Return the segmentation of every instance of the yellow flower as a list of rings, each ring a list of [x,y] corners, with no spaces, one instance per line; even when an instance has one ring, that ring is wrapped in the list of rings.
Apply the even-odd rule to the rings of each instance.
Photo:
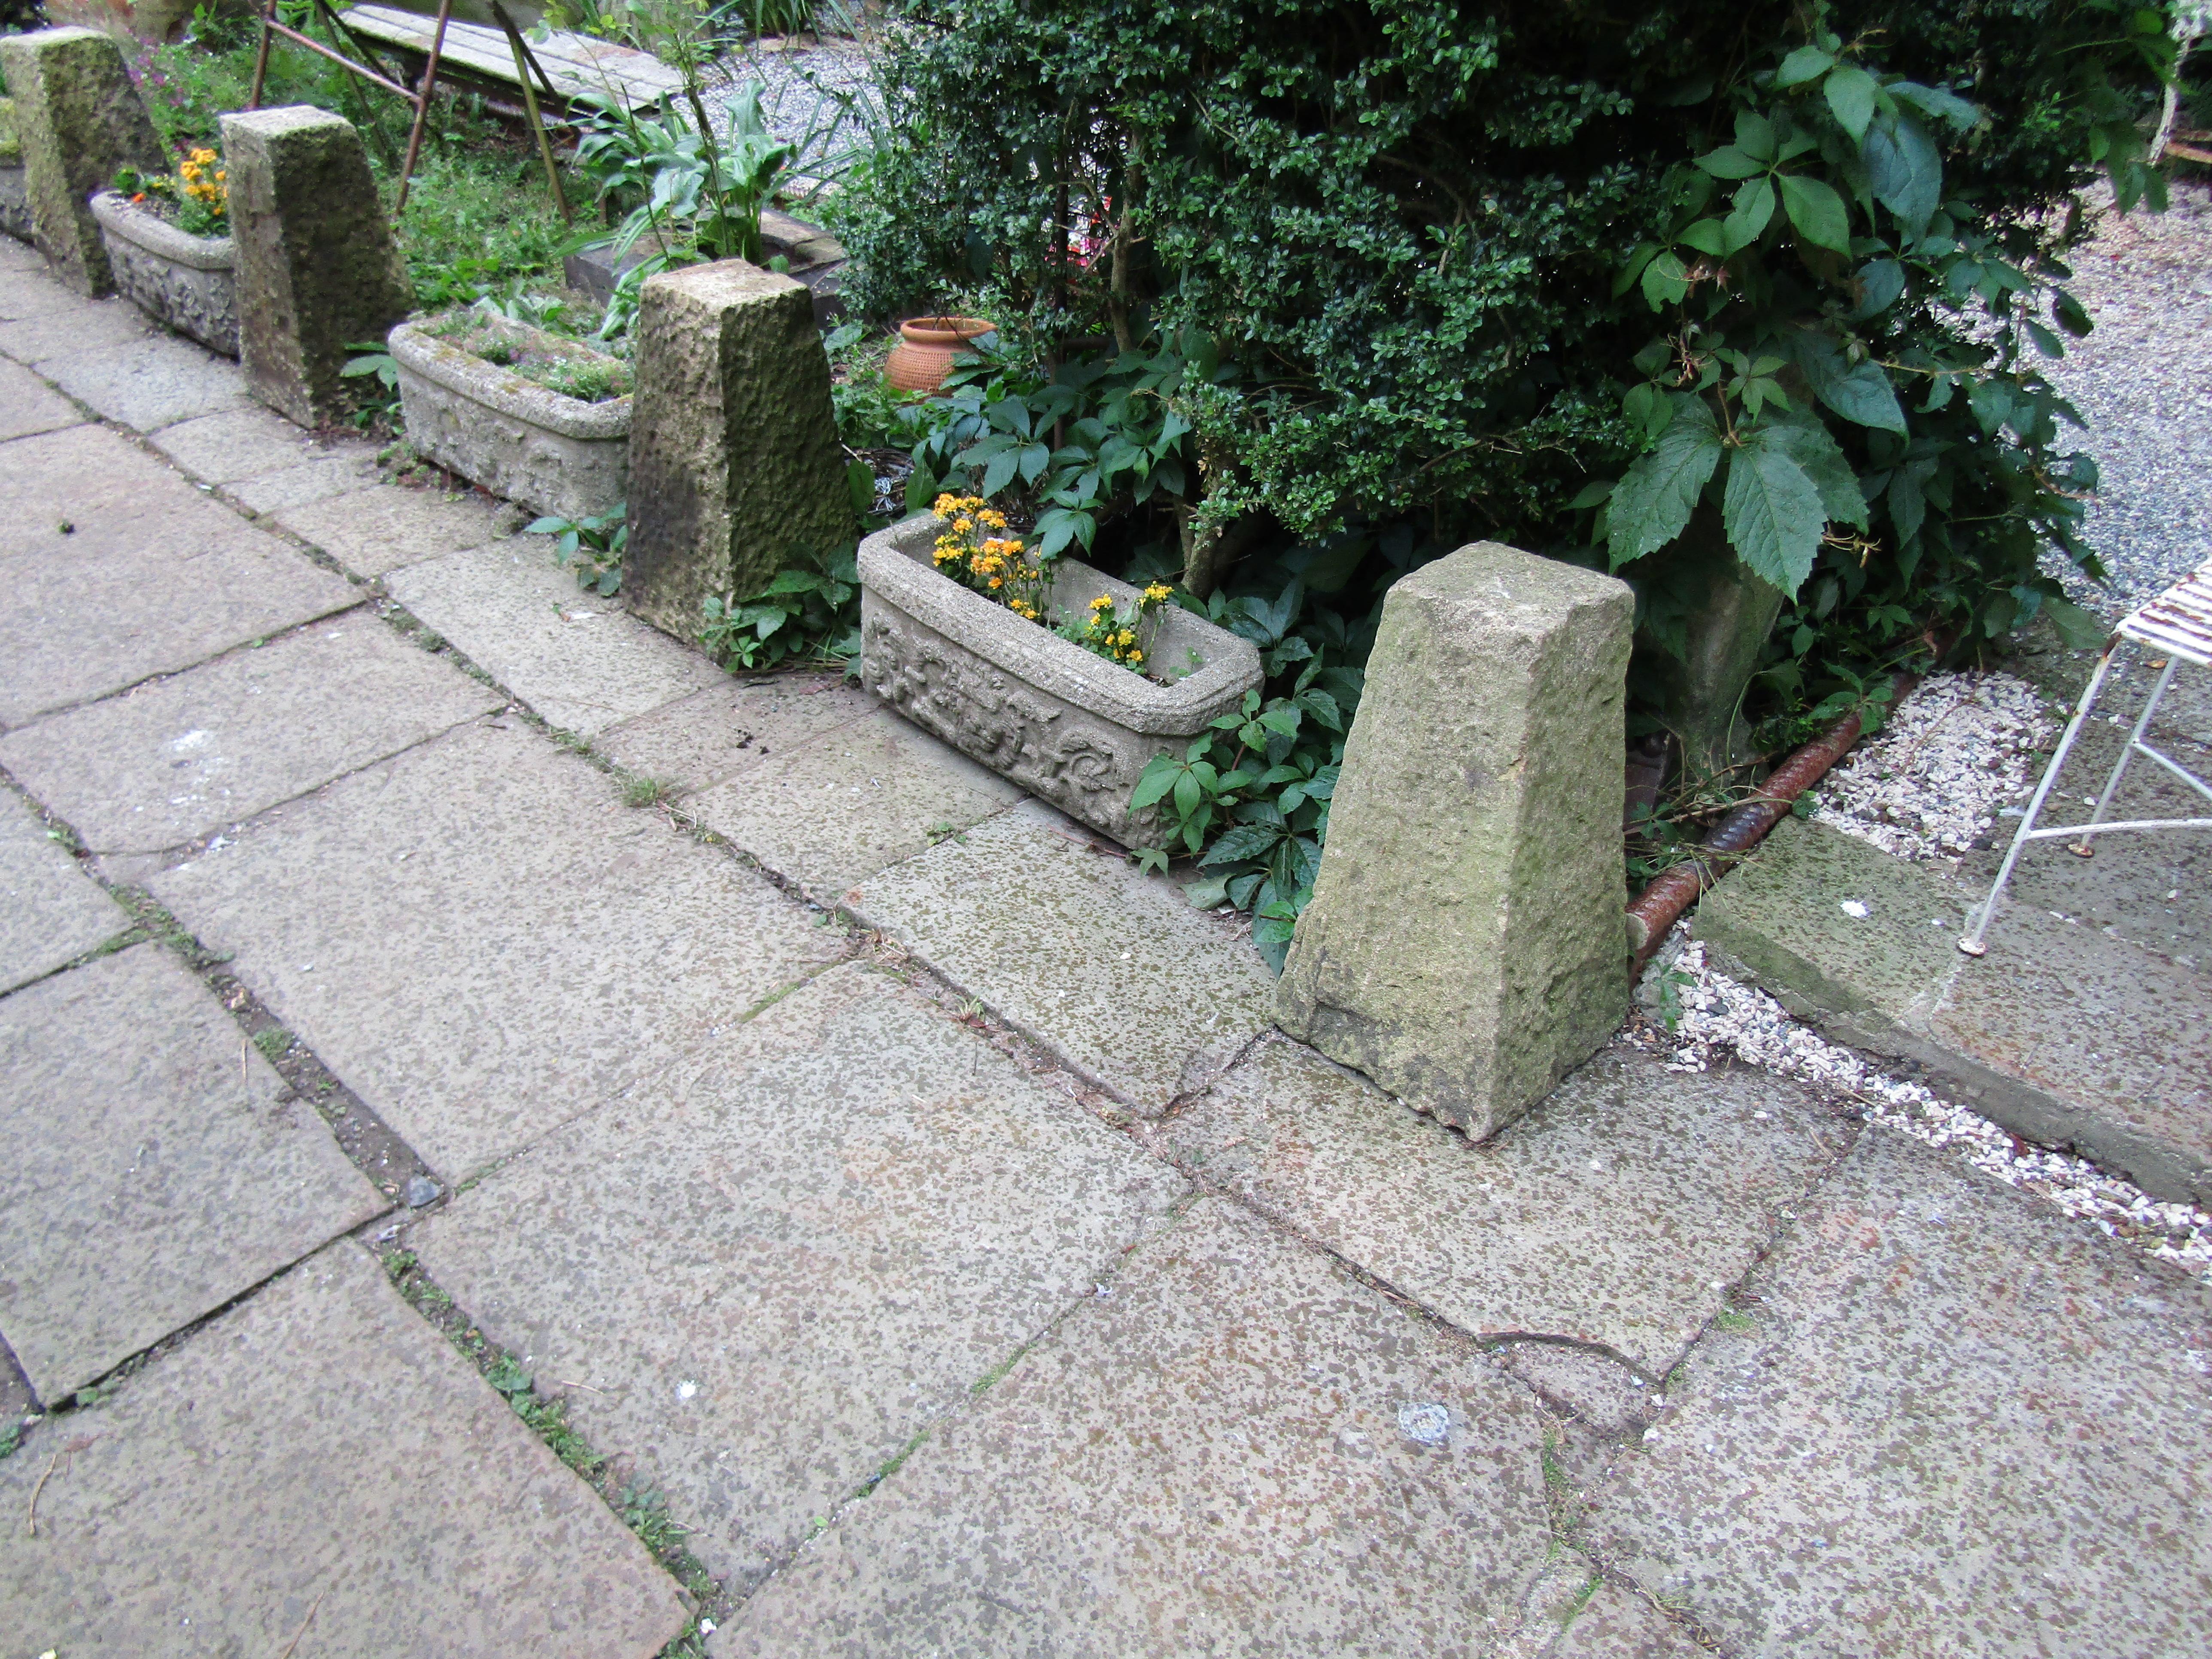
[[[1110,596],[1102,595],[1091,602],[1091,610],[1095,612],[1102,611],[1109,609],[1113,603]]]
[[[1144,599],[1155,603],[1163,602],[1171,597],[1171,589],[1165,585],[1156,583],[1148,586],[1144,591]]]
[[[1144,659],[1144,653],[1140,650],[1129,652],[1127,661],[1133,665],[1141,665]]]

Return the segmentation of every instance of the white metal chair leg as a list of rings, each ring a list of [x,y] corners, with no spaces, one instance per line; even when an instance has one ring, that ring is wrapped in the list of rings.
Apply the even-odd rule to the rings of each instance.
[[[2121,641],[2117,637],[2109,641],[2028,805],[1988,896],[1974,915],[1969,932],[1957,941],[1957,950],[1973,957],[1985,955],[1984,937],[2000,898],[2084,724],[2093,710],[2111,668],[2112,658]]]
[[[2107,809],[2141,745],[2175,672],[2178,663],[2171,657],[2143,708],[2140,716],[2101,793],[2098,795],[2089,823],[2083,827],[2082,840],[2068,845],[2067,851],[2084,859],[2093,857],[2094,849],[2092,839],[2099,824],[2106,819]]]

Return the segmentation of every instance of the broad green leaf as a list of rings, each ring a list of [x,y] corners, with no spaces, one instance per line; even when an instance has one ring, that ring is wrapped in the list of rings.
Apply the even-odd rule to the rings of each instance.
[[[2063,290],[2055,290],[2052,304],[2054,319],[2065,331],[2077,337],[2084,337],[2093,331],[2094,324],[2086,310],[2072,295]]]
[[[1920,479],[1909,469],[1900,468],[1892,477],[1886,495],[1889,514],[1900,549],[1917,537],[1925,517],[1925,503]]]
[[[1862,267],[1856,274],[1861,298],[1858,304],[1847,316],[1846,320],[1856,322],[1866,320],[1888,309],[1903,294],[1905,280],[1903,266],[1895,259],[1880,259]]]
[[[1761,429],[1767,441],[1780,447],[1794,459],[1816,488],[1827,520],[1865,529],[1869,522],[1866,497],[1847,457],[1827,428],[1808,415],[1806,418],[1777,422]]]
[[[1873,76],[1856,66],[1839,64],[1828,76],[1822,88],[1832,113],[1856,143],[1863,140],[1873,117],[1877,84]]]
[[[1763,116],[1748,111],[1737,113],[1735,122],[1735,147],[1747,155],[1763,162],[1771,162],[1776,154],[1776,138],[1772,125]]]
[[[1155,756],[1147,764],[1131,798],[1131,809],[1139,811],[1155,804],[1165,796],[1181,775],[1182,766],[1169,756]]]
[[[1208,877],[1194,882],[1183,890],[1186,901],[1194,908],[1211,909],[1226,902],[1227,896],[1226,878],[1219,877]]]
[[[1772,180],[1764,177],[1744,183],[1735,195],[1733,210],[1723,224],[1733,252],[1752,244],[1762,234],[1771,220],[1776,204],[1776,194]]]
[[[1699,398],[1684,398],[1677,406],[1674,418],[1651,453],[1638,459],[1616,486],[1612,497],[1608,538],[1610,565],[1615,569],[1658,550],[1679,537],[1722,455],[1722,441],[1711,411]]]
[[[1811,571],[1826,521],[1818,489],[1791,455],[1765,431],[1754,433],[1731,457],[1723,498],[1723,526],[1730,544],[1747,568],[1786,595],[1794,596]]]
[[[1753,158],[1740,149],[1733,145],[1723,147],[1695,160],[1695,165],[1711,176],[1725,179],[1741,179],[1759,176],[1767,171],[1767,163]]]
[[[570,521],[558,516],[549,516],[538,519],[526,526],[523,534],[559,534],[568,527]]]
[[[1641,277],[1642,292],[1653,310],[1659,310],[1666,304],[1679,301],[1687,292],[1686,269],[1679,257],[1669,251],[1658,254],[1645,268]]]
[[[1050,453],[1047,445],[1041,443],[1034,443],[1022,448],[1018,456],[1019,471],[1024,483],[1032,483],[1044,472],[1049,463]]]
[[[1264,857],[1288,833],[1282,826],[1272,824],[1243,824],[1232,827],[1213,843],[1200,861],[1201,867],[1213,867]]]
[[[1904,434],[1906,431],[1905,417],[1887,374],[1877,363],[1869,361],[1848,366],[1840,350],[1826,339],[1808,332],[1799,337],[1795,356],[1820,402],[1856,424]]]
[[[1725,258],[1736,250],[1729,242],[1722,220],[1709,217],[1694,222],[1680,233],[1676,240],[1699,252],[1716,257]]]
[[[1796,48],[1786,57],[1775,76],[1778,88],[1790,88],[1816,79],[1832,67],[1836,61],[1831,54],[1814,46],[1808,45]]]
[[[1943,120],[1962,133],[1975,125],[1984,115],[1981,107],[1943,88],[1933,88],[1912,82],[1893,82],[1887,89],[1895,97],[1911,104],[1932,118]]]
[[[2064,645],[2073,650],[2088,650],[2101,647],[2109,635],[2109,629],[2094,614],[2068,601],[2045,597],[2041,609],[2049,615]]]
[[[1574,511],[1586,510],[1604,503],[1610,498],[1616,486],[1613,481],[1598,481],[1587,485],[1568,503],[1568,510]]]
[[[1923,127],[1912,117],[1900,112],[1880,117],[1870,125],[1862,143],[1862,155],[1868,166],[1869,182],[1876,198],[1893,212],[1911,238],[1922,236],[1942,200],[1942,171],[1940,153]]]
[[[1844,200],[1832,187],[1819,180],[1786,173],[1778,177],[1782,200],[1792,225],[1802,240],[1843,254],[1850,252],[1848,222]]]
[[[909,513],[919,513],[928,509],[939,492],[941,481],[927,468],[917,465],[908,479],[905,493],[905,504]]]
[[[1017,472],[1020,459],[1020,451],[1006,448],[992,457],[982,480],[980,493],[987,498],[995,496],[1011,483]]]

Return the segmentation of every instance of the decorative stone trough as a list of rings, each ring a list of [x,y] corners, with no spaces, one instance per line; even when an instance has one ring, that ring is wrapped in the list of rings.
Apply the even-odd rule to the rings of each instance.
[[[389,334],[408,438],[417,452],[493,492],[545,514],[578,520],[614,511],[627,497],[632,400],[629,395],[593,404],[555,392],[511,370],[453,345],[421,324],[403,323]],[[524,324],[508,324],[501,331],[532,351],[589,362],[615,362],[574,342]]]
[[[862,682],[908,719],[995,771],[1128,848],[1163,844],[1168,831],[1156,808],[1133,813],[1129,799],[1147,763],[1159,754],[1181,754],[1218,716],[1233,710],[1263,677],[1255,645],[1177,607],[1162,610],[1149,659],[1167,671],[1188,672],[1165,684],[1101,658],[965,588],[933,568],[932,550],[942,521],[924,513],[865,538],[859,551],[863,625]],[[1139,590],[1065,556],[1058,562],[1047,614],[1079,615],[1102,592],[1124,608],[1136,605]]]
[[[233,358],[240,351],[233,242],[229,237],[210,238],[187,234],[155,212],[136,205],[115,191],[95,194],[90,200],[118,292],[166,325]]]

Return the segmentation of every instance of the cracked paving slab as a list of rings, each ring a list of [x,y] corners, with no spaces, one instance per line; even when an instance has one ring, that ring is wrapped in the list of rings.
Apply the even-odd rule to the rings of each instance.
[[[390,573],[386,586],[396,599],[557,729],[593,738],[607,726],[720,683],[726,678],[704,658],[625,612],[617,600],[580,592],[574,574],[555,564],[550,538],[519,536],[416,562]]]
[[[1543,1334],[1602,1346],[1657,1377],[1722,1306],[1723,1287],[1749,1268],[1770,1239],[1778,1216],[1850,1144],[1850,1128],[1801,1085],[1753,1072],[1678,1074],[1643,1056],[1609,1048],[1571,1075],[1553,1094],[1488,1143],[1476,1145],[1304,1047],[1277,1036],[1168,1122],[1140,1132],[1214,1185],[1345,1256],[1462,1328],[1482,1335]]]
[[[1813,1652],[1882,1659],[2039,1659],[2092,1652],[2114,1659],[2173,1659],[2212,1650],[2212,1292],[2145,1262],[2113,1242],[1911,1143],[1870,1129],[1750,1279],[1747,1326],[1708,1334],[1670,1387],[1670,1408],[1593,1498],[1588,1547],[1663,1598],[1680,1598],[1700,1624],[1746,1659]]]
[[[131,926],[131,918],[80,869],[75,857],[27,806],[11,795],[0,797],[0,994],[56,969]]]
[[[191,842],[503,705],[505,699],[452,665],[398,637],[368,611],[357,611],[135,690],[17,729],[0,739],[0,763],[99,854],[153,853]]]
[[[1093,1290],[1188,1189],[1182,1178],[998,1052],[981,1035],[887,975],[851,963],[831,969],[715,1043],[709,1059],[572,1124],[498,1169],[408,1234],[425,1269],[482,1329],[526,1359],[544,1393],[568,1395],[571,1419],[599,1453],[635,1459],[691,1531],[687,1546],[734,1590],[750,1589],[811,1529],[1051,1320]]]
[[[358,1246],[337,1242],[140,1370],[99,1407],[48,1421],[0,1470],[0,1504],[18,1532],[38,1480],[38,1536],[12,1536],[0,1555],[0,1650],[13,1654],[170,1656],[228,1654],[379,1659],[401,1655],[590,1655],[594,1659],[651,1659],[689,1619],[676,1586],[596,1494],[568,1471],[438,1333],[417,1316]]]
[[[237,841],[149,878],[149,885],[210,949],[235,951],[233,970],[371,1109],[449,1180],[458,1180],[655,1073],[766,999],[845,952],[845,941],[759,877],[653,813],[623,807],[617,783],[515,720],[471,724],[342,780],[252,824]]]
[[[331,441],[307,432],[265,408],[248,405],[181,422],[154,434],[149,441],[182,468],[210,483],[222,486],[252,513],[266,514],[369,487],[377,481],[376,447],[364,442]]]
[[[102,416],[143,433],[153,433],[176,422],[250,404],[252,399],[239,365],[175,336],[160,336],[94,350],[72,349],[66,355],[38,360],[38,372]]]
[[[1177,1227],[1144,1245],[1114,1283],[1025,1353],[973,1411],[939,1427],[872,1494],[854,1504],[711,1638],[714,1659],[799,1652],[828,1656],[945,1652],[1071,1656],[1221,1652],[1380,1655],[1484,1653],[1521,1622],[1521,1604],[1553,1547],[1540,1463],[1543,1425],[1538,1406],[1474,1347],[1354,1279],[1326,1257],[1219,1200],[1200,1199]]]
[[[313,1109],[296,1100],[211,994],[161,946],[144,943],[55,976],[0,1001],[0,1328],[40,1398],[52,1406],[158,1340],[218,1307],[385,1207],[385,1200],[345,1158]]]
[[[1139,1112],[1157,1115],[1182,1093],[1207,1085],[1271,1023],[1274,981],[1247,937],[1187,903],[1178,886],[1139,874],[1121,854],[1041,802],[1028,801],[864,882],[846,901],[864,925],[879,929],[957,986]]]
[[[9,362],[0,362],[0,442],[82,423],[86,418],[76,408],[27,369]]]

